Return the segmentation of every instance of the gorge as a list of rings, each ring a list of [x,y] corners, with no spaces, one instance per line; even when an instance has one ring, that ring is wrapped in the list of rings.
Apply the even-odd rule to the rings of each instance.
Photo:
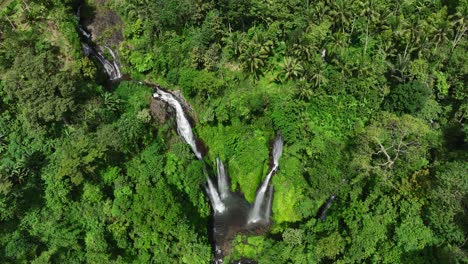
[[[158,85],[137,81],[142,85],[148,85],[154,89],[153,99],[162,101],[169,105],[175,112],[176,126],[177,132],[183,141],[189,145],[196,158],[203,162],[203,171],[206,176],[207,182],[205,188],[213,209],[213,224],[212,228],[213,240],[214,263],[223,263],[223,257],[231,252],[231,243],[237,233],[253,234],[257,235],[266,232],[271,224],[271,209],[274,189],[270,182],[273,176],[277,171],[279,167],[279,160],[282,154],[284,144],[282,135],[280,134],[274,139],[271,154],[271,167],[266,177],[258,190],[253,204],[251,206],[245,199],[241,193],[234,193],[230,192],[229,177],[222,160],[218,157],[216,159],[216,176],[217,180],[215,185],[205,163],[204,157],[198,148],[192,128],[181,103],[178,98],[168,91],[164,90]],[[102,52],[102,48],[92,43],[90,34],[80,25],[78,29],[81,34],[83,42],[83,51],[85,55],[94,57],[101,65],[108,77],[110,81],[119,80],[122,76],[118,62],[115,54],[108,46],[104,47],[113,58],[112,62],[106,59]],[[77,13],[78,19],[80,16],[80,6]]]

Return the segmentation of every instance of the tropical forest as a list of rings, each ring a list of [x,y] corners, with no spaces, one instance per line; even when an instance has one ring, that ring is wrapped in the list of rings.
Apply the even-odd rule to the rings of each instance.
[[[54,263],[269,264],[370,263],[449,264],[468,263],[468,0],[70,0],[0,0],[0,263]]]

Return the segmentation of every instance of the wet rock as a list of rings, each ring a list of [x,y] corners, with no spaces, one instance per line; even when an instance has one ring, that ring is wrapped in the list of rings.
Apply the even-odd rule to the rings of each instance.
[[[123,23],[117,13],[107,7],[106,2],[109,0],[95,0],[95,5],[91,6],[83,6],[83,12],[81,12],[81,18],[83,22],[84,28],[87,32],[91,33],[91,41],[98,44],[113,47],[117,47],[123,40],[122,27]]]
[[[166,122],[166,121],[170,116],[169,112],[171,112],[168,108],[167,104],[159,100],[152,99],[150,103],[150,113],[153,118],[157,124],[162,124]]]

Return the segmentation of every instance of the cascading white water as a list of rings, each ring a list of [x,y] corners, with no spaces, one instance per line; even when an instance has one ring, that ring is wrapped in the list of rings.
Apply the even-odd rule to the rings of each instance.
[[[85,56],[88,56],[93,53],[93,51],[91,47],[87,44],[86,43],[82,43],[83,50],[83,54],[84,52]]]
[[[255,197],[254,205],[249,215],[248,223],[255,223],[262,220],[261,209],[263,204],[266,191],[271,178],[278,168],[279,164],[279,160],[282,154],[283,146],[283,139],[280,134],[275,140],[273,147],[272,155],[273,159],[273,167],[268,174],[266,178],[257,192],[256,199]]]
[[[105,47],[109,52],[111,55],[113,59],[113,62],[114,68],[116,72],[116,79],[118,79],[122,77],[120,70],[120,68],[117,62],[117,58],[114,52],[109,47],[105,46]]]
[[[117,62],[117,58],[115,54],[109,47],[105,47],[109,52],[113,59],[112,63],[104,57],[102,53],[99,49],[95,49],[88,44],[83,42],[83,47],[85,55],[88,56],[91,54],[97,58],[104,68],[110,80],[116,80],[122,78],[121,72],[119,66]],[[91,34],[86,31],[80,24],[78,29],[84,38],[88,41],[90,40]],[[81,8],[81,4],[77,10],[76,17],[77,15],[79,22],[81,19],[80,14]]]
[[[201,152],[197,148],[192,129],[188,120],[185,116],[183,109],[180,103],[172,94],[159,89],[157,89],[153,96],[153,97],[161,100],[167,102],[170,106],[174,108],[176,112],[176,117],[177,129],[178,133],[182,138],[191,148],[194,153],[198,159],[202,160],[202,156]],[[227,197],[229,189],[227,185],[227,181],[223,165],[221,161],[217,158],[218,178],[218,183],[221,193],[221,197],[209,177],[207,177],[208,186],[207,191],[209,197],[212,205],[215,212],[219,214],[224,212],[226,208],[224,204],[221,200]],[[205,170],[204,167],[205,174],[207,174]]]
[[[107,60],[100,51],[95,51],[97,52],[93,52],[93,53],[95,56],[103,66],[110,80],[115,80],[121,78],[120,71],[117,65],[117,68],[116,65]]]
[[[272,200],[273,192],[274,190],[272,185],[270,185],[268,192],[268,198],[265,210],[265,216],[264,216],[267,221],[269,221],[271,216],[271,212]]]
[[[207,191],[211,201],[215,213],[223,213],[226,209],[220,198],[218,193],[211,180],[208,176],[207,178],[208,185],[208,189]]]
[[[266,192],[269,182],[273,174],[276,170],[278,166],[274,166],[270,171],[257,193],[254,203],[254,206],[250,214],[249,213],[249,218],[248,222],[250,223],[254,223],[259,221],[262,220],[261,211],[261,207],[264,201],[265,192]]]
[[[86,30],[81,27],[83,26],[79,26],[78,28],[82,35],[87,39],[89,39],[91,35],[91,34],[86,31]]]
[[[331,206],[332,202],[336,199],[336,195],[334,194],[333,193],[327,200],[321,211],[319,219],[324,220],[325,220],[327,216],[326,213]]]
[[[273,148],[273,162],[274,166],[278,167],[279,165],[279,160],[282,154],[284,142],[282,137],[280,134],[275,140]]]
[[[223,199],[227,198],[229,195],[229,186],[227,176],[225,171],[224,166],[222,162],[219,157],[216,159],[217,165],[217,171],[218,187],[220,195],[220,198]]]
[[[183,109],[179,101],[171,94],[167,92],[158,89],[153,95],[154,98],[160,99],[168,103],[172,107],[176,110],[176,114],[177,130],[179,134],[183,139],[191,148],[194,153],[198,159],[202,160],[202,154],[198,151],[191,127],[189,122],[185,116]]]

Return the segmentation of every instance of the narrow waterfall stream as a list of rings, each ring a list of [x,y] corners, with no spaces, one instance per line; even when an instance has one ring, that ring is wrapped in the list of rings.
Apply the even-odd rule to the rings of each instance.
[[[268,174],[266,178],[257,192],[253,208],[250,213],[248,223],[256,223],[262,220],[268,221],[269,220],[266,216],[266,212],[262,217],[262,206],[265,202],[265,195],[271,178],[277,170],[279,165],[279,160],[282,154],[283,146],[283,139],[280,134],[275,140],[272,153],[273,161],[273,167]],[[264,211],[271,210],[267,208]]]
[[[268,192],[268,197],[265,212],[265,219],[268,221],[270,221],[272,206],[272,202],[273,194],[274,190],[273,185],[270,185]]]
[[[217,159],[216,157],[217,168],[217,172],[218,186],[221,200],[222,199],[226,199],[229,195],[229,183],[226,172],[225,173],[224,165],[219,157]]]
[[[207,178],[208,186],[208,190],[207,190],[215,213],[223,213],[226,209],[226,208],[220,198],[218,192],[214,186],[210,178],[208,176]]]
[[[162,100],[167,103],[173,108],[175,109],[176,113],[177,130],[179,134],[183,139],[191,148],[194,153],[198,159],[202,160],[202,155],[197,148],[196,144],[190,124],[184,113],[182,106],[179,101],[175,97],[175,96],[167,92],[157,89],[153,94],[153,98]]]
[[[93,44],[91,40],[91,35],[81,24],[81,4],[77,10],[76,15],[79,21],[78,29],[80,33],[83,40],[82,44],[83,48],[83,51],[86,56],[92,56],[96,58],[100,63],[103,67],[106,73],[111,81],[120,79],[122,76],[116,55],[109,47],[105,46],[109,53],[112,57],[113,61],[111,62],[104,57],[103,51],[100,47]]]

